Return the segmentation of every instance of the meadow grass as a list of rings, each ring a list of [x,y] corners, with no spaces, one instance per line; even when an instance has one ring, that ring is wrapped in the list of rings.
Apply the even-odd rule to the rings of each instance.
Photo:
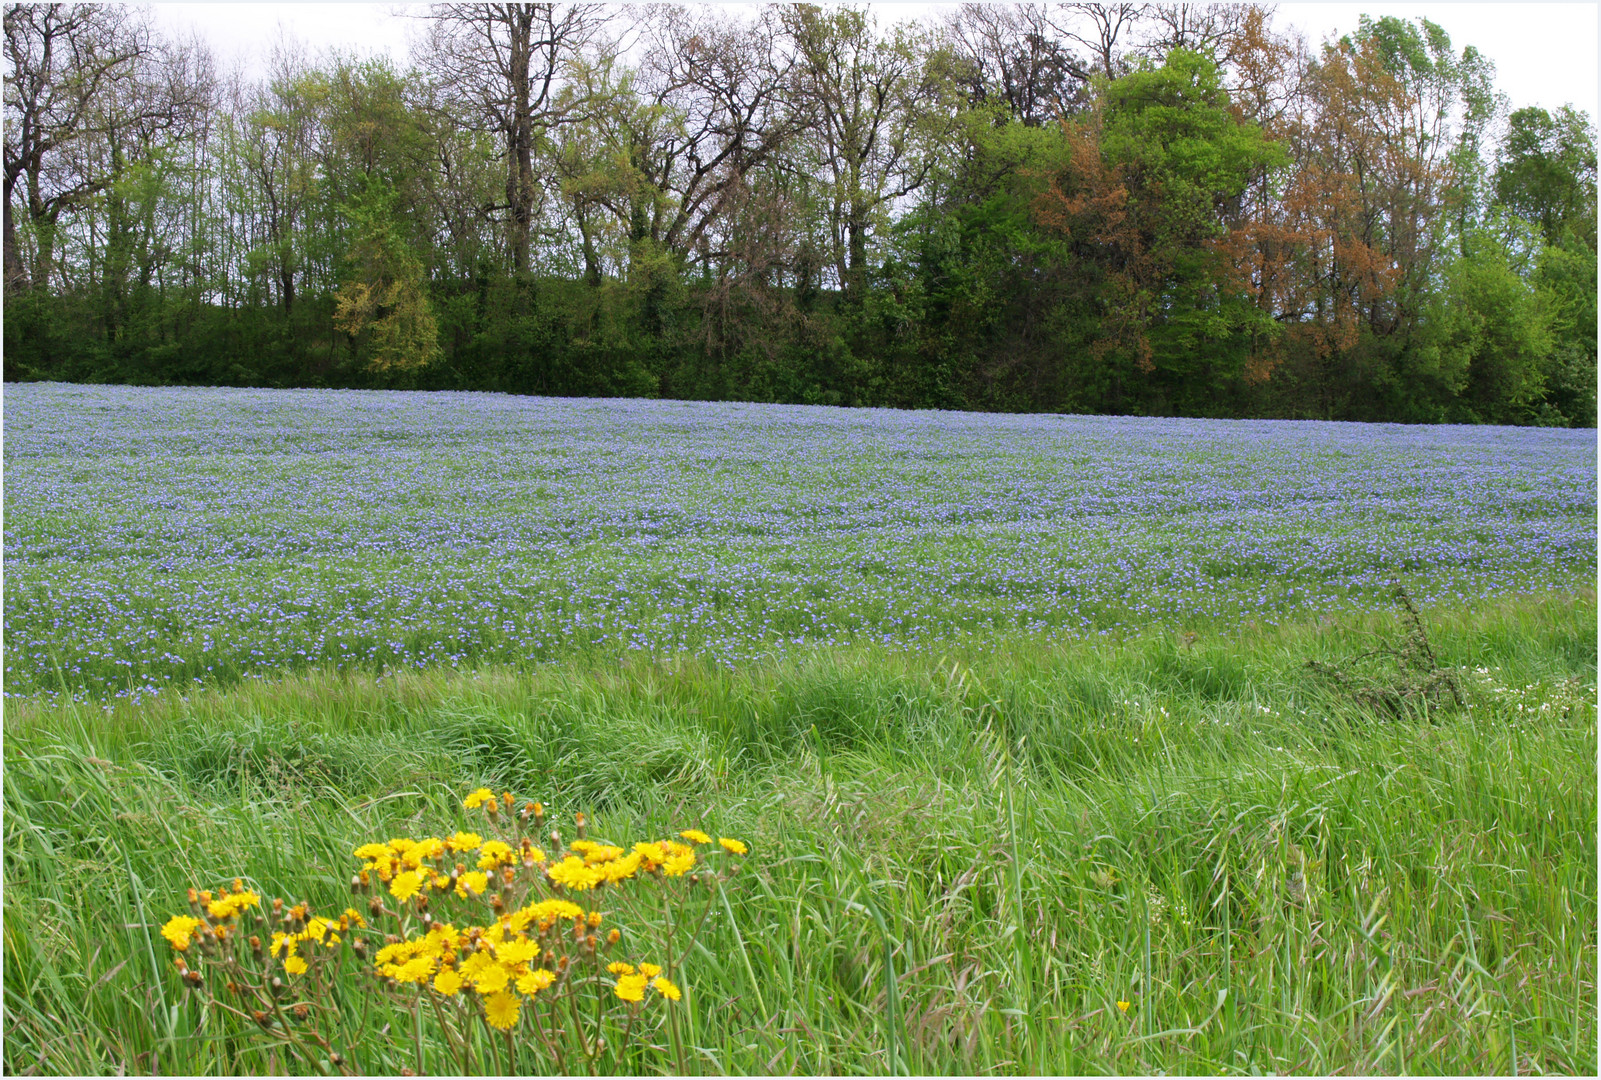
[[[1596,1067],[1596,601],[1589,592],[1508,598],[1424,611],[1439,662],[1460,674],[1464,700],[1383,718],[1346,699],[1305,662],[1340,663],[1401,626],[1381,612],[1196,637],[1155,630],[1117,640],[1047,641],[1020,635],[910,650],[855,644],[732,667],[694,658],[593,659],[535,668],[365,674],[322,671],[135,703],[9,701],[5,717],[5,1070],[10,1073],[237,1073],[281,1067],[238,1025],[187,1000],[157,932],[186,889],[241,877],[262,892],[343,908],[357,843],[451,829],[465,820],[460,796],[480,784],[543,800],[558,816],[584,810],[602,833],[633,837],[692,826],[750,841],[752,853],[683,971],[688,1068],[723,1073],[1437,1072],[1594,1074]],[[348,1054],[366,1072],[412,1065],[402,1016],[377,1012]],[[674,1058],[643,1048],[630,1069],[668,1072]]]

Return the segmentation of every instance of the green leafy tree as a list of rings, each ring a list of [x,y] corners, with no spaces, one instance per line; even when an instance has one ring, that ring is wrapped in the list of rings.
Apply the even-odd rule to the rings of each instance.
[[[358,351],[370,369],[381,372],[423,368],[439,355],[438,329],[427,295],[426,280],[421,262],[405,241],[395,211],[397,199],[392,187],[372,178],[345,208],[356,236],[347,258],[352,273],[336,292],[335,325],[356,340]]]
[[[1502,144],[1493,183],[1496,203],[1539,226],[1547,243],[1561,244],[1568,235],[1596,250],[1597,160],[1594,131],[1586,115],[1567,105],[1554,116],[1538,106],[1521,109],[1509,116],[1507,134]]]

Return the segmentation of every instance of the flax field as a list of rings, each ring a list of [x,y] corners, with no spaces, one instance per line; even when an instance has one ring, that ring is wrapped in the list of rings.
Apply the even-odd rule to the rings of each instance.
[[[628,1018],[586,1059],[555,1055],[532,991],[494,1060],[522,1071],[769,1073],[1594,1073],[1596,1066],[1596,439],[1594,431],[977,414],[459,394],[141,388],[26,384],[4,391],[4,1068],[11,1073],[457,1072],[474,1060],[428,996],[375,995],[372,966],[348,957],[325,1000],[350,1030],[308,1057],[183,978],[163,929],[186,911],[185,891],[230,883],[329,915],[348,907],[361,844],[482,828],[462,797],[480,786],[541,801],[568,836],[579,812],[604,842],[701,830],[749,845],[670,974],[682,998],[633,1009],[607,997],[633,977],[596,971],[590,985]],[[606,917],[627,943],[651,925],[617,885]],[[481,1034],[497,1026],[469,990],[452,993]]]

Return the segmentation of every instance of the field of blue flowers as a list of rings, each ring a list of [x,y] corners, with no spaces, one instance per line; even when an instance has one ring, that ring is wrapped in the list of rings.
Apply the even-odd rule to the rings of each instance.
[[[1160,627],[1219,630],[1385,607],[1396,579],[1424,606],[1470,605],[1510,595],[1593,588],[1597,569],[1597,443],[1594,431],[914,412],[736,404],[529,398],[485,394],[134,388],[23,384],[4,391],[5,693],[9,696],[133,697],[308,668],[364,671],[538,663],[577,653],[695,655],[726,664],[837,643],[918,647],[1003,634],[1066,638]]]

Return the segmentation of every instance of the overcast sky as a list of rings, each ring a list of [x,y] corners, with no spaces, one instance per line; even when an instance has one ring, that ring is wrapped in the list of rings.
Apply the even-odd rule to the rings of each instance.
[[[1354,30],[1361,14],[1427,17],[1447,30],[1457,51],[1471,43],[1497,64],[1497,87],[1509,95],[1513,108],[1536,104],[1551,110],[1569,102],[1596,116],[1598,55],[1601,51],[1597,3],[1280,3],[1275,26],[1296,26],[1314,42]],[[249,76],[261,74],[270,45],[284,33],[296,38],[314,54],[330,46],[361,53],[386,52],[403,65],[407,55],[408,34],[415,31],[415,20],[402,16],[403,5],[339,3],[154,3],[157,19],[171,30],[192,27],[211,43],[224,67],[237,59]],[[952,8],[954,4],[882,2],[869,5],[884,18],[908,18]]]

